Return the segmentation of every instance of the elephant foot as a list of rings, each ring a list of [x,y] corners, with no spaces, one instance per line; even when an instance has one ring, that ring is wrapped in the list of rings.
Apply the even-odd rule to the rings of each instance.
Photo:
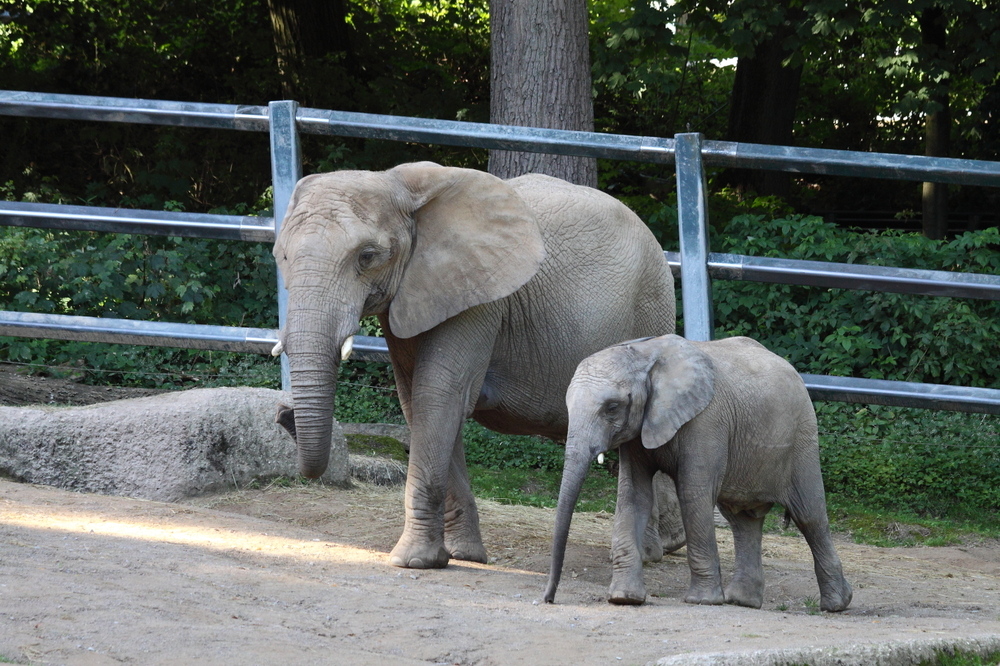
[[[753,608],[759,608],[763,605],[764,589],[763,581],[749,578],[736,576],[724,590],[725,603]]]
[[[487,563],[488,560],[486,550],[482,543],[478,543],[471,541],[462,541],[452,542],[446,539],[446,549],[451,558],[458,560],[482,563]]]
[[[664,555],[677,551],[686,544],[686,536],[682,528],[679,532],[675,532],[667,533],[661,532],[662,538],[661,544]]]
[[[642,561],[645,563],[654,563],[662,561],[664,554],[664,549],[660,540],[659,536],[654,534],[654,538],[651,539],[648,532],[643,544],[643,552]]]
[[[390,553],[389,560],[390,564],[397,567],[419,569],[443,568],[449,563],[449,555],[446,549],[439,545],[426,544],[422,546],[411,544],[404,544],[402,539]]]
[[[644,584],[640,581],[639,586],[624,586],[616,584],[613,580],[609,595],[609,603],[620,605],[640,605],[644,603],[646,599],[646,590]]]
[[[718,583],[705,583],[692,581],[688,591],[684,598],[685,603],[701,605],[722,605],[726,600],[723,591]]]
[[[821,610],[828,612],[839,612],[845,610],[849,605],[852,599],[853,593],[851,585],[845,579],[841,579],[834,584],[828,586],[828,589],[821,590]]]

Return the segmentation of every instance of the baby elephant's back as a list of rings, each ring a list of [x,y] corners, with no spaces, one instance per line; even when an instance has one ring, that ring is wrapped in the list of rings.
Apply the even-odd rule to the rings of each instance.
[[[717,368],[717,389],[738,391],[733,398],[757,409],[768,409],[769,404],[786,409],[792,404],[807,405],[812,410],[807,390],[799,374],[790,363],[755,340],[739,336],[703,343],[695,343],[710,355]]]
[[[730,418],[729,459],[723,488],[740,489],[748,495],[747,499],[762,499],[787,483],[796,469],[806,466],[818,465],[818,448],[815,412],[803,381],[790,363],[750,338],[737,337],[703,344],[711,346],[713,360],[716,366],[716,396],[727,400],[732,406]]]

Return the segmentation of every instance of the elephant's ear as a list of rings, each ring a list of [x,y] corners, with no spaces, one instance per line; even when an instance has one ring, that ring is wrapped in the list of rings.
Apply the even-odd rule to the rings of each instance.
[[[547,255],[536,217],[517,193],[503,180],[481,171],[440,166],[429,162],[399,165],[387,173],[399,179],[404,197],[409,197],[415,228],[412,253],[389,311],[390,328],[395,336],[406,338],[419,334],[469,308],[508,296],[532,278]]]
[[[640,343],[652,349],[647,385],[648,392],[641,435],[644,447],[651,449],[661,446],[673,438],[679,428],[699,414],[709,405],[714,395],[715,367],[710,357],[690,342],[679,336],[667,335]]]

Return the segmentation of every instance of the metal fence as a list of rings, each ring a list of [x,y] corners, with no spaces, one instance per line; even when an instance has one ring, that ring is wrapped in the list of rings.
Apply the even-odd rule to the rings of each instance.
[[[681,251],[664,253],[681,285],[686,338],[708,340],[713,334],[711,279],[723,279],[1000,300],[1000,276],[742,256],[709,252],[705,167],[716,166],[1000,187],[1000,163],[979,161],[707,141],[698,133],[684,133],[668,139],[433,120],[299,108],[295,101],[271,102],[267,107],[190,103],[0,91],[0,115],[196,127],[269,133],[275,218],[232,216],[6,202],[0,202],[0,225],[273,242],[296,182],[301,176],[299,133],[317,134],[675,164]],[[78,340],[266,353],[277,343],[277,330],[224,327],[0,311],[0,335]],[[1000,414],[1000,390],[803,374],[813,399],[884,404]],[[358,337],[354,353],[370,359],[387,360],[384,339]],[[281,285],[276,285],[280,326],[284,325],[285,295]],[[282,383],[288,387],[287,368],[283,368]]]

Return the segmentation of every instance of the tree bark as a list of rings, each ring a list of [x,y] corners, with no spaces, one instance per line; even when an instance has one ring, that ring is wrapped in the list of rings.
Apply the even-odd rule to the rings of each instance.
[[[498,124],[586,131],[594,130],[587,8],[586,0],[490,0],[491,51],[491,122]],[[489,159],[489,172],[504,179],[530,172],[543,173],[592,187],[597,185],[596,159],[590,158],[492,150]]]
[[[925,122],[925,155],[931,157],[948,157],[950,152],[950,140],[951,118],[947,77],[941,83],[931,98],[937,109],[927,115]],[[924,182],[922,188],[922,209],[923,214],[922,229],[925,236],[936,241],[942,239],[947,235],[948,201],[948,185],[943,183]],[[947,31],[943,9],[937,6],[933,6],[923,11],[919,19],[923,44],[942,55],[947,47]]]
[[[784,61],[791,55],[782,45],[786,35],[780,32],[756,46],[752,58],[739,57],[731,100],[727,141],[790,146],[793,142],[793,126],[802,72],[802,66],[784,66]],[[785,196],[790,192],[791,179],[787,172],[739,169],[730,171],[725,178],[729,185],[742,192],[753,191],[761,195]]]
[[[350,70],[353,66],[353,51],[351,47],[344,0],[267,0],[284,98],[308,103],[308,87],[303,80],[308,61],[336,53],[342,54],[345,66]]]

